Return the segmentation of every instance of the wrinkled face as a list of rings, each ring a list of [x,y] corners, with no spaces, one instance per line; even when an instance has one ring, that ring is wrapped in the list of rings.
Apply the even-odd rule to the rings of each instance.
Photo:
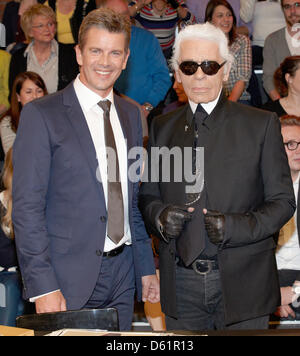
[[[300,0],[283,0],[283,5],[282,3],[284,15],[288,26],[292,27],[294,25],[298,23],[300,23]]]
[[[90,89],[99,95],[104,98],[109,94],[113,87],[115,82],[121,73],[126,67],[127,60],[129,55],[129,50],[126,52],[126,41],[124,33],[111,33],[104,29],[100,29],[96,27],[92,27],[88,31],[85,38],[85,43],[83,48],[76,47],[77,62],[81,66],[80,73],[80,80]]]
[[[32,23],[31,30],[29,34],[35,41],[40,42],[47,43],[51,42],[54,38],[56,33],[56,23],[50,18],[45,16],[39,15],[33,17]]]
[[[297,149],[292,151],[288,149],[286,145],[285,144],[285,149],[287,154],[288,160],[292,175],[297,174],[300,170],[300,145],[298,145]],[[281,132],[283,137],[283,142],[286,143],[290,141],[293,141],[300,142],[300,127],[298,126],[282,126]]]
[[[217,74],[209,76],[204,73],[200,67],[198,69],[196,73],[192,75],[185,75],[179,68],[176,72],[176,77],[178,82],[182,83],[185,92],[188,98],[195,103],[207,103],[216,99],[221,91],[223,85],[223,81],[228,79],[228,77],[230,66],[223,66],[218,72]],[[220,56],[219,47],[217,43],[200,39],[186,39],[181,44],[178,65],[184,61],[193,61],[199,63],[206,61],[215,61],[220,64],[224,62],[224,59]]]
[[[213,13],[211,22],[217,27],[221,29],[225,34],[228,34],[231,30],[233,26],[233,16],[230,10],[224,6],[220,5],[215,8]]]
[[[17,94],[18,101],[20,102],[22,106],[36,99],[44,96],[44,92],[43,89],[38,86],[32,81],[30,79],[26,79],[23,84],[19,94]]]

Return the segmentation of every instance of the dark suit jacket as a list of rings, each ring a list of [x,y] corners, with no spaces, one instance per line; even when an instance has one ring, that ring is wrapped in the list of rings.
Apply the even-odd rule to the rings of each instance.
[[[208,209],[217,210],[225,214],[226,224],[226,244],[218,251],[218,255],[225,309],[225,320],[229,324],[272,313],[280,302],[280,298],[276,264],[274,253],[275,244],[273,236],[293,214],[295,207],[294,196],[288,163],[281,136],[279,121],[275,114],[256,109],[229,101],[222,95],[215,109],[200,130],[205,132],[204,140],[201,144],[205,149],[205,160],[204,173]],[[174,112],[157,118],[153,122],[149,138],[150,147],[192,147],[194,134],[190,126],[192,119],[192,112],[188,104]],[[140,198],[140,207],[149,231],[159,236],[156,220],[163,208],[169,204],[184,204],[186,200],[184,184],[174,182],[171,175],[171,183],[143,183]],[[162,239],[160,245],[161,300],[163,311],[173,317],[177,316],[176,306],[175,269],[176,244],[174,240],[167,242]],[[161,166],[161,160],[155,166]],[[171,163],[171,172],[175,170]],[[185,243],[179,238],[178,243]]]
[[[67,45],[59,43],[58,66],[58,91],[64,88],[74,80],[79,72],[78,65],[76,59],[75,51],[72,45]],[[12,55],[11,59],[9,77],[9,89],[11,94],[14,81],[17,75],[20,73],[27,71],[27,57],[24,57],[24,53],[27,47],[25,47],[17,51]]]
[[[26,105],[22,111],[18,134],[14,144],[13,215],[18,256],[24,284],[26,298],[37,296],[60,288],[67,301],[67,309],[79,309],[87,302],[95,286],[100,270],[106,232],[107,213],[102,184],[97,178],[98,163],[96,153],[88,127],[74,90],[73,83],[64,90]],[[138,183],[128,181],[129,214],[137,289],[139,298],[141,294],[141,276],[155,274],[155,270],[150,239],[146,232],[144,224],[137,206]],[[121,124],[129,148],[142,146],[142,131],[139,110],[132,104],[115,95],[115,103]],[[135,161],[129,160],[130,165]]]

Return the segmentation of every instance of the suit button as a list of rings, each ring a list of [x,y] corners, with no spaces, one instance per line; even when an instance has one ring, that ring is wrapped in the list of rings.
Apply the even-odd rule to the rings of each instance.
[[[108,219],[104,216],[101,216],[100,219],[102,223],[105,223],[107,220]]]
[[[101,255],[102,257],[102,251],[100,250],[96,250],[96,255],[100,257]]]

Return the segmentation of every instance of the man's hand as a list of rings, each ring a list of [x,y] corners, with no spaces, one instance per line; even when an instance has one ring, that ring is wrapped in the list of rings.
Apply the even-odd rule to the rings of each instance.
[[[160,288],[158,279],[156,275],[150,275],[146,276],[142,276],[142,298],[143,302],[158,303],[160,300]]]
[[[66,305],[66,301],[61,292],[60,291],[56,291],[54,292],[49,294],[45,296],[39,298],[35,301],[36,311],[38,314],[43,313],[58,312],[65,311],[67,310]]]
[[[212,243],[217,245],[222,243],[224,241],[225,235],[225,217],[224,215],[217,211],[212,211],[205,209],[203,209],[203,213],[205,214],[204,220],[205,222],[205,226],[208,236],[209,239]]]
[[[193,216],[194,208],[190,208],[183,206],[170,206],[165,208],[160,215],[159,220],[162,227],[162,233],[165,237],[169,239],[171,238],[175,238],[179,237],[184,228],[185,224],[191,220]]]

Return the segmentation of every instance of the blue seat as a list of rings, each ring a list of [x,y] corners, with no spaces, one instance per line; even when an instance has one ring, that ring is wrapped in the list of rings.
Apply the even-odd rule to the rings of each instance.
[[[25,308],[26,304],[22,297],[22,285],[20,275],[18,272],[10,272],[5,270],[0,273],[0,325],[11,326],[16,326],[16,318],[24,313]]]

